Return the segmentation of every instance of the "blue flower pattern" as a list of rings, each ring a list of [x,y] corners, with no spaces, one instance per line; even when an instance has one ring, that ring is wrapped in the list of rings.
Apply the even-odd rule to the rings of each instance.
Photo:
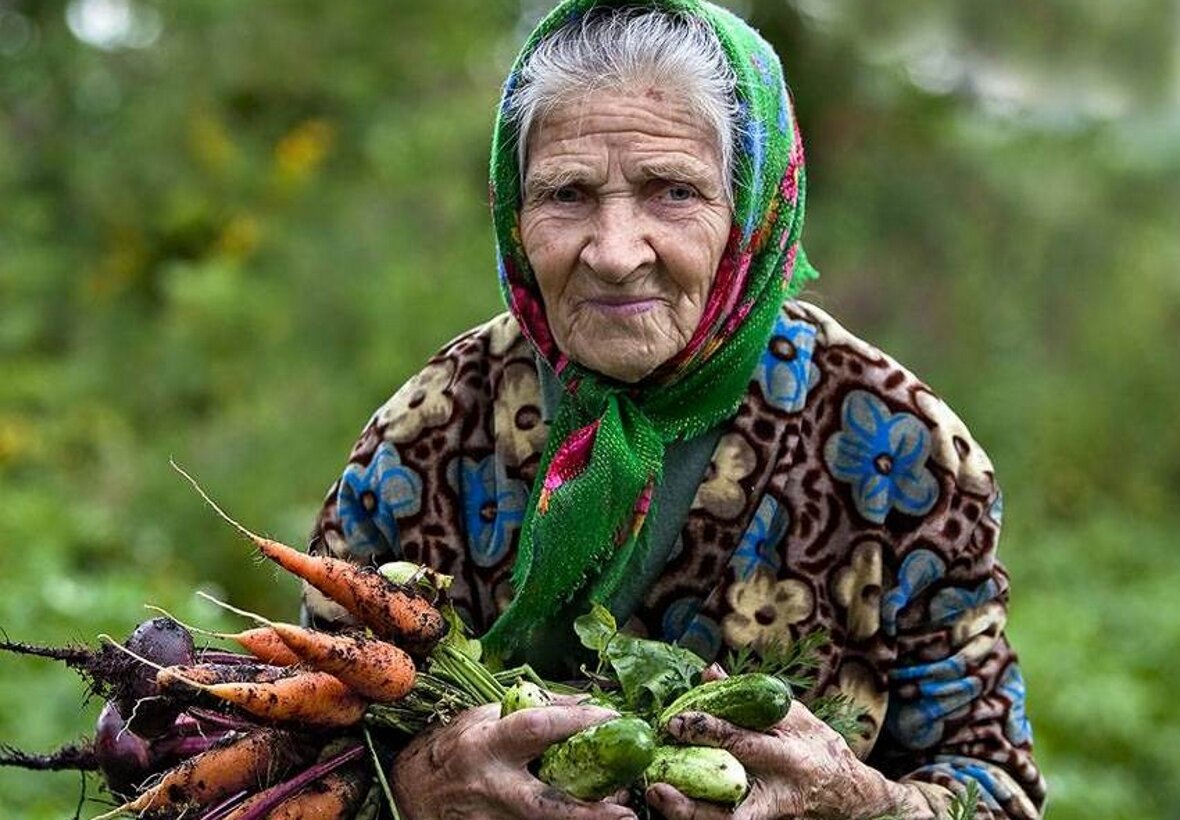
[[[365,558],[392,552],[396,554],[399,547],[396,519],[416,514],[421,507],[422,479],[414,470],[402,464],[399,454],[392,444],[384,442],[378,446],[367,466],[351,462],[343,473],[338,494],[338,511],[342,532],[353,555]]]
[[[1025,706],[1025,683],[1019,667],[1016,663],[1011,663],[1004,670],[997,687],[999,693],[1009,700],[1010,705],[1005,724],[1005,733],[1012,742],[1018,744],[1032,743],[1031,725],[1028,719]]]
[[[752,117],[748,104],[740,102],[739,120],[743,125],[741,132],[741,142],[751,170],[750,189],[756,192],[762,188],[763,160],[768,141],[768,136],[765,122]],[[743,244],[749,241],[762,214],[752,207],[743,224]]]
[[[499,460],[493,454],[479,460],[463,457],[452,462],[452,478],[463,504],[463,517],[471,560],[478,566],[487,567],[497,564],[507,553],[514,533],[521,526],[528,499],[528,489],[524,482],[507,477]]]
[[[738,581],[746,581],[760,568],[765,568],[776,575],[781,565],[780,546],[789,526],[789,512],[769,495],[764,495],[754,516],[744,533],[730,561]]]
[[[825,461],[833,476],[852,485],[853,502],[861,516],[874,523],[881,524],[892,509],[914,516],[924,515],[932,509],[938,497],[937,480],[925,465],[931,450],[931,433],[914,415],[902,412],[892,414],[880,398],[861,390],[853,390],[844,400],[842,411],[843,429],[829,437],[824,450]]]
[[[928,773],[941,773],[965,785],[974,780],[980,787],[980,797],[988,808],[997,812],[1003,812],[1002,804],[1015,800],[1020,801],[1028,801],[1023,794],[1017,794],[1008,775],[1002,770],[973,758],[950,755],[939,755],[934,758],[935,762],[916,770],[913,774]]]
[[[895,739],[908,748],[921,749],[933,747],[943,736],[945,719],[965,708],[982,694],[981,679],[967,674],[967,662],[961,655],[955,655],[940,661],[893,669],[890,673],[891,684],[910,683],[916,685],[917,697],[910,700],[892,700],[886,718],[886,726]]]
[[[1000,591],[994,579],[989,578],[973,589],[950,587],[941,590],[933,596],[930,605],[931,623],[938,625],[951,623],[965,613],[984,605],[995,598]]]
[[[989,516],[997,525],[1002,524],[1003,518],[1003,511],[1004,507],[1002,490],[998,490],[995,498],[988,511]]]
[[[903,561],[898,571],[897,585],[889,590],[882,599],[881,612],[882,627],[887,635],[897,635],[897,616],[912,600],[945,574],[946,568],[944,561],[931,550],[919,549],[910,553]]]
[[[766,400],[776,407],[786,412],[798,412],[804,407],[808,394],[820,379],[820,370],[813,360],[817,330],[813,325],[802,321],[791,320],[781,313],[777,320],[771,342],[764,351],[755,372],[755,377]]]

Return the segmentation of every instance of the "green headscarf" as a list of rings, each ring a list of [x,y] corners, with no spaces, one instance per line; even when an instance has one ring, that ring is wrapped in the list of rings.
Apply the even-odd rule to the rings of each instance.
[[[779,60],[771,47],[749,25],[723,8],[696,0],[565,0],[531,33],[505,84],[492,144],[491,195],[503,296],[525,334],[565,385],[525,515],[513,577],[515,598],[483,639],[490,656],[507,658],[556,618],[567,617],[571,600],[607,601],[634,559],[646,549],[646,523],[653,489],[663,477],[665,443],[703,433],[733,415],[740,403],[784,300],[817,274],[807,263],[799,242],[802,227],[805,183],[802,147]],[[510,112],[524,62],[544,39],[597,7],[658,9],[703,19],[715,33],[735,73],[741,137],[735,146],[733,226],[697,331],[683,351],[637,385],[620,384],[567,359],[554,342],[537,282],[520,241],[521,176],[517,150],[520,137]]]

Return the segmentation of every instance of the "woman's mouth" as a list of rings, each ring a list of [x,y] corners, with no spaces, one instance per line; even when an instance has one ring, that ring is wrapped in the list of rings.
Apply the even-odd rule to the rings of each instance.
[[[584,304],[609,317],[630,317],[652,309],[658,305],[659,300],[654,298],[610,299],[587,299]]]

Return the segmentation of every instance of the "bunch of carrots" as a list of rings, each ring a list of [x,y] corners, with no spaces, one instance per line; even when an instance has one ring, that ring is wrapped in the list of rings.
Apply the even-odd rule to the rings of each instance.
[[[267,557],[348,611],[359,625],[353,631],[329,632],[270,620],[226,606],[260,625],[231,635],[187,627],[165,614],[141,624],[122,645],[105,635],[100,649],[46,647],[2,641],[0,649],[55,658],[79,670],[91,683],[91,690],[106,700],[94,739],[62,748],[50,755],[31,755],[0,745],[0,763],[38,769],[101,770],[111,794],[123,802],[94,820],[134,814],[146,818],[192,818],[196,820],[251,820],[304,817],[357,818],[397,817],[385,771],[398,742],[387,737],[390,731],[410,734],[473,705],[500,700],[510,682],[522,675],[536,679],[526,667],[493,674],[478,661],[477,643],[463,637],[461,624],[445,603],[446,577],[412,565],[377,569],[326,556],[312,556],[251,532],[229,517],[192,482],[208,503]],[[236,641],[245,652],[195,649],[193,632]]]

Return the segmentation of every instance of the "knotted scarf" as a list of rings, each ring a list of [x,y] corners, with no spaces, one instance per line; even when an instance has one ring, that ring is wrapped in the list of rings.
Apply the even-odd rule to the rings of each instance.
[[[662,479],[666,443],[701,434],[733,415],[741,401],[784,299],[814,276],[799,243],[803,222],[805,179],[802,146],[781,67],[775,52],[752,27],[728,11],[701,0],[565,0],[543,19],[527,40],[505,84],[494,133],[491,162],[491,198],[502,294],[527,338],[558,375],[564,387],[525,515],[513,575],[514,599],[483,639],[490,656],[504,659],[528,644],[541,628],[551,629],[573,600],[608,601],[633,563],[646,550],[646,527],[653,490]],[[699,17],[713,29],[735,73],[741,135],[734,145],[733,225],[698,327],[685,349],[636,385],[621,384],[569,360],[555,344],[537,282],[520,240],[521,177],[517,151],[519,135],[510,112],[523,65],[542,40],[596,7],[654,8]]]

